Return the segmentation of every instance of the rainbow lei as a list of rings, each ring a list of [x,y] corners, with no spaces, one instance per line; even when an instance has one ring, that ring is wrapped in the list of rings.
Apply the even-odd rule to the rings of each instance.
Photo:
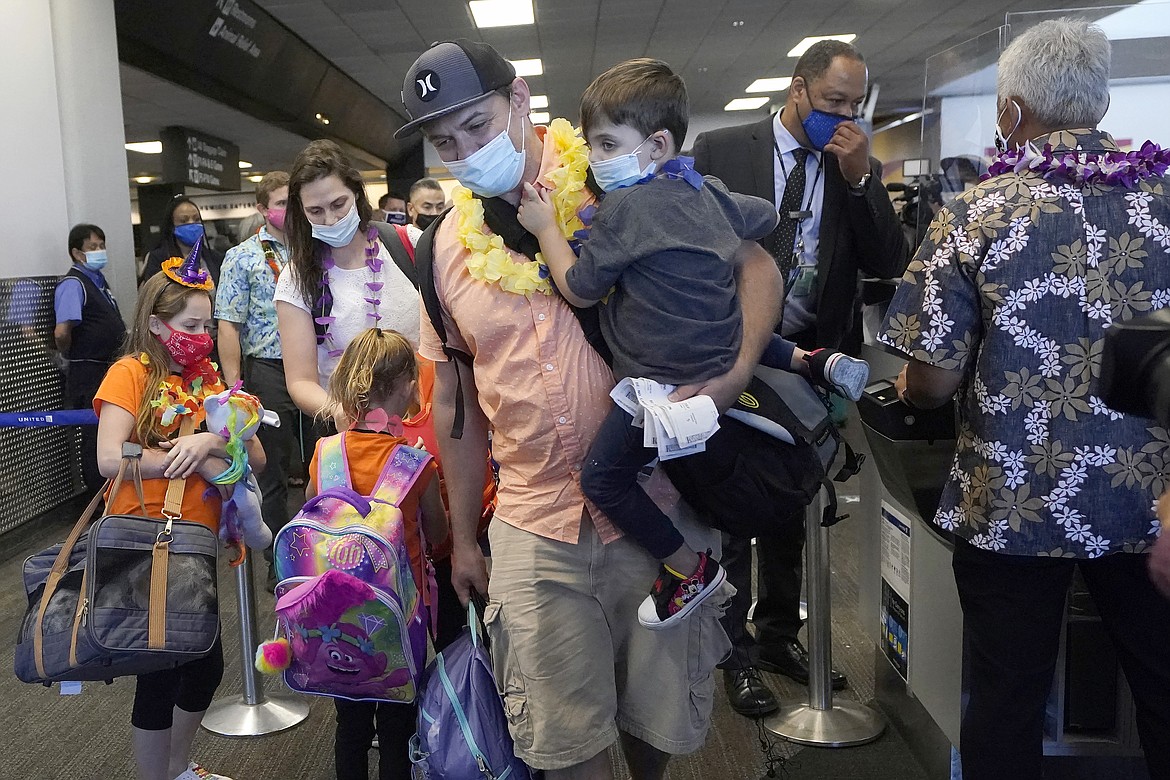
[[[1130,189],[1140,180],[1165,175],[1170,166],[1170,150],[1164,149],[1148,139],[1139,150],[1127,152],[1116,151],[1054,150],[1050,142],[1041,149],[1031,142],[998,155],[990,166],[984,179],[1010,172],[1036,174],[1047,180],[1076,184],[1120,186]]]
[[[502,238],[486,229],[482,203],[465,188],[458,185],[451,194],[457,221],[457,239],[469,252],[465,267],[473,278],[489,284],[496,284],[504,291],[529,296],[537,292],[549,296],[552,292],[548,268],[539,252],[534,262],[512,260]],[[577,240],[576,234],[586,227],[579,214],[592,197],[585,185],[588,163],[586,145],[579,133],[566,119],[558,118],[549,125],[543,143],[553,145],[553,153],[559,164],[543,176],[543,181],[553,192],[553,207],[562,235],[571,243]]]
[[[161,427],[167,428],[173,425],[178,417],[197,413],[208,396],[221,392],[225,389],[215,364],[205,359],[185,372],[179,383],[164,379],[159,386],[159,396],[149,404],[158,411]],[[144,365],[149,365],[149,357],[144,353],[140,353],[139,360]]]

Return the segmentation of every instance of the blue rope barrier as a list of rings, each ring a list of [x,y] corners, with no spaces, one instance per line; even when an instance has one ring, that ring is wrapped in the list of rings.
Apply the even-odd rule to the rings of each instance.
[[[98,421],[97,415],[90,409],[71,410],[35,411],[10,413],[0,413],[0,427],[11,427],[24,428],[87,425],[96,425]]]

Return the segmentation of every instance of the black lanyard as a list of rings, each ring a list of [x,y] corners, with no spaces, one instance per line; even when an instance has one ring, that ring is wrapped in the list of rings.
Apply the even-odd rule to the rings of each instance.
[[[793,215],[790,211],[789,215],[779,215],[783,218],[797,219],[796,247],[803,250],[803,233],[804,221],[813,217],[812,202],[823,168],[823,154],[817,157],[818,162],[812,185],[808,192],[807,201],[803,210]],[[786,189],[790,174],[787,170],[782,153],[773,133],[773,141],[774,149],[784,175]]]

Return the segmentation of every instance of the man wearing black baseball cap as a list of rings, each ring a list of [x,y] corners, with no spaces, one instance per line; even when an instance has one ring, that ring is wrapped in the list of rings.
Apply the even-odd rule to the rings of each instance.
[[[453,209],[421,239],[419,252],[432,249],[434,284],[443,312],[444,343],[423,313],[419,354],[436,362],[433,412],[449,497],[453,544],[453,585],[464,601],[472,588],[490,596],[485,618],[517,755],[552,779],[610,780],[612,773],[606,750],[619,736],[634,780],[663,778],[669,757],[701,748],[710,722],[714,668],[730,646],[719,621],[722,598],[708,599],[684,627],[652,632],[640,626],[635,613],[658,569],[658,561],[619,533],[605,516],[586,504],[580,488],[581,465],[601,421],[611,406],[612,373],[586,338],[576,315],[520,247],[531,247],[514,214],[525,182],[551,191],[565,214],[593,202],[584,189],[584,152],[565,142],[566,127],[535,128],[529,119],[529,87],[507,60],[487,44],[459,40],[436,43],[419,57],[404,78],[402,98],[411,119],[395,136],[420,130],[464,188],[453,191]],[[488,532],[493,554],[490,593],[484,560],[475,537],[482,499],[481,475],[489,428],[500,473],[498,508]],[[673,487],[656,472],[644,487],[669,512],[693,549],[719,548],[719,536],[682,511]],[[739,277],[744,288],[774,289],[775,264],[754,242],[745,242]],[[735,399],[748,378],[733,371],[702,388],[723,409]],[[752,295],[743,296],[745,331],[766,338],[774,323]],[[462,393],[462,436],[451,437],[459,387]],[[470,362],[449,359],[451,349],[473,355]]]

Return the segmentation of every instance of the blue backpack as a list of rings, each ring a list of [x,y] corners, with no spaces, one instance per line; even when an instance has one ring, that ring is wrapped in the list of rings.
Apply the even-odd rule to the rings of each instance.
[[[439,654],[425,671],[418,705],[419,711],[417,730],[410,743],[411,761],[424,780],[533,780],[532,772],[522,760],[516,757],[501,699],[494,680],[487,642],[473,598],[468,605],[468,625],[460,636]]]

